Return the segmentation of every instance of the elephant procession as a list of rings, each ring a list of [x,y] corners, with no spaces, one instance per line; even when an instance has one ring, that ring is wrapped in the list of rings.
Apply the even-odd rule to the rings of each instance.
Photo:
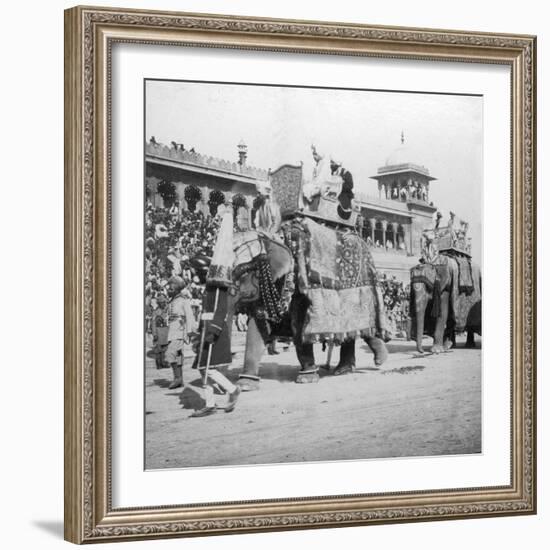
[[[419,373],[430,360],[436,377],[437,359],[444,361],[447,354],[454,354],[453,365],[460,362],[460,349],[479,349],[481,332],[481,269],[471,258],[467,224],[452,213],[445,226],[438,211],[432,227],[422,231],[422,255],[410,271],[406,329],[398,335],[389,319],[382,284],[382,276],[373,259],[372,246],[358,230],[360,215],[354,196],[353,176],[340,162],[321,156],[312,145],[315,166],[311,178],[304,175],[302,165],[285,164],[269,173],[270,193],[261,195],[252,228],[240,226],[238,210],[231,204],[220,204],[216,215],[218,223],[210,257],[201,255],[189,259],[204,288],[198,315],[193,315],[189,292],[182,278],[174,274],[168,282],[169,300],[154,311],[152,353],[158,369],[166,367],[172,378],[161,387],[184,394],[186,389],[194,391],[186,404],[181,396],[180,405],[192,409],[187,418],[223,417],[224,431],[248,402],[263,408],[269,401],[269,391],[280,389],[263,380],[266,372],[269,380],[276,379],[278,368],[302,388],[296,396],[305,403],[318,385],[330,397],[330,383],[344,389],[347,380],[354,380],[353,387],[345,389],[343,400],[362,399],[371,378],[359,374]],[[242,315],[247,321],[243,331],[235,333],[233,320]],[[268,352],[275,342],[285,346],[285,353]],[[407,384],[400,381],[400,399],[407,400]],[[415,380],[413,393],[427,391]],[[397,398],[393,396],[380,404],[381,409]],[[382,381],[383,389],[391,396],[391,387]],[[445,389],[451,393],[464,382]],[[239,351],[235,353],[235,337],[239,338]],[[259,422],[251,412],[250,423]]]

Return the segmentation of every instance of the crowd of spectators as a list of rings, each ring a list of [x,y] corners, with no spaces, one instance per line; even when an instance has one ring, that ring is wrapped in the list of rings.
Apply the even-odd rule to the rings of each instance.
[[[381,241],[377,239],[373,242],[371,237],[367,235],[366,240],[368,245],[377,248],[384,248],[384,246],[386,250],[393,250],[393,249],[401,251],[406,251],[406,246],[404,241],[402,237],[398,237],[398,240],[394,247],[393,240],[387,239],[385,246]]]
[[[181,212],[174,204],[170,207],[154,207],[148,203],[146,211],[145,236],[145,294],[147,318],[156,307],[159,294],[167,298],[167,288],[169,279],[174,275],[182,277],[187,286],[185,291],[192,302],[192,307],[198,319],[204,286],[198,271],[203,266],[205,270],[212,255],[219,223],[219,217],[206,216],[201,212]],[[381,274],[380,280],[386,312],[394,335],[399,335],[406,330],[409,313],[409,302],[410,288],[392,276]]]
[[[149,203],[146,209],[145,232],[145,290],[146,310],[148,314],[155,310],[157,299],[161,294],[167,297],[168,280],[173,276],[180,276],[186,284],[185,291],[191,300],[194,312],[198,316],[204,288],[199,271],[202,267],[206,269],[213,252],[219,221],[217,217],[206,216],[201,212],[181,212],[174,203],[171,207],[154,207]]]
[[[391,327],[391,331],[394,336],[400,336],[404,337],[408,329],[410,290],[410,285],[399,281],[394,276],[388,277],[385,273],[380,276],[380,281],[384,303],[388,319]]]

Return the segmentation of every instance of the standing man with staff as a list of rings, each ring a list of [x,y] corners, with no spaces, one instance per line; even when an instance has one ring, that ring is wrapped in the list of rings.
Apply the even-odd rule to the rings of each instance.
[[[175,389],[183,386],[182,367],[183,363],[184,345],[189,343],[190,334],[196,331],[196,325],[193,313],[191,307],[191,303],[186,292],[186,285],[182,278],[178,276],[172,276],[168,282],[168,291],[171,299],[167,307],[167,319],[168,327],[166,341],[166,348],[164,354],[164,361],[171,366],[173,373],[173,380],[168,389]],[[156,342],[161,345],[164,342]]]
[[[209,379],[227,392],[228,399],[224,408],[225,412],[233,412],[241,389],[228,380],[217,368],[222,365],[230,364],[232,360],[231,351],[231,313],[229,288],[232,284],[232,271],[234,259],[233,248],[233,207],[228,206],[223,216],[213,253],[212,260],[206,278],[206,285],[201,318],[200,339],[195,366],[200,371],[203,383],[205,406],[201,409],[195,411],[191,416],[196,417],[208,416],[217,412],[217,408],[213,388],[209,383]]]

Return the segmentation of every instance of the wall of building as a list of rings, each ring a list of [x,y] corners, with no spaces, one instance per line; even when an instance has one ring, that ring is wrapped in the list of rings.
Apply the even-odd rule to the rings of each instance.
[[[201,211],[205,214],[209,214],[208,202],[210,194],[213,190],[218,190],[224,194],[226,201],[230,201],[233,196],[240,194],[245,198],[249,212],[252,210],[252,204],[254,199],[258,194],[256,186],[251,183],[240,182],[218,177],[214,175],[209,175],[191,172],[185,170],[148,162],[146,165],[146,184],[162,180],[173,183],[176,187],[176,191],[180,206],[185,211],[188,207],[187,202],[185,199],[185,190],[188,186],[193,185],[197,187],[201,192],[201,199],[197,204],[197,210]],[[154,205],[162,205],[164,201],[157,195],[154,201]]]

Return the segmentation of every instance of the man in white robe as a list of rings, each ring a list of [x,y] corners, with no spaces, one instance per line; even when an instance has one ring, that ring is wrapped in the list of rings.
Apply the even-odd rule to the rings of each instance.
[[[313,144],[311,147],[315,165],[313,169],[311,181],[304,184],[302,190],[303,198],[309,203],[313,203],[316,198],[320,196],[323,190],[330,182],[332,176],[331,171],[330,164],[324,156],[319,153]]]

